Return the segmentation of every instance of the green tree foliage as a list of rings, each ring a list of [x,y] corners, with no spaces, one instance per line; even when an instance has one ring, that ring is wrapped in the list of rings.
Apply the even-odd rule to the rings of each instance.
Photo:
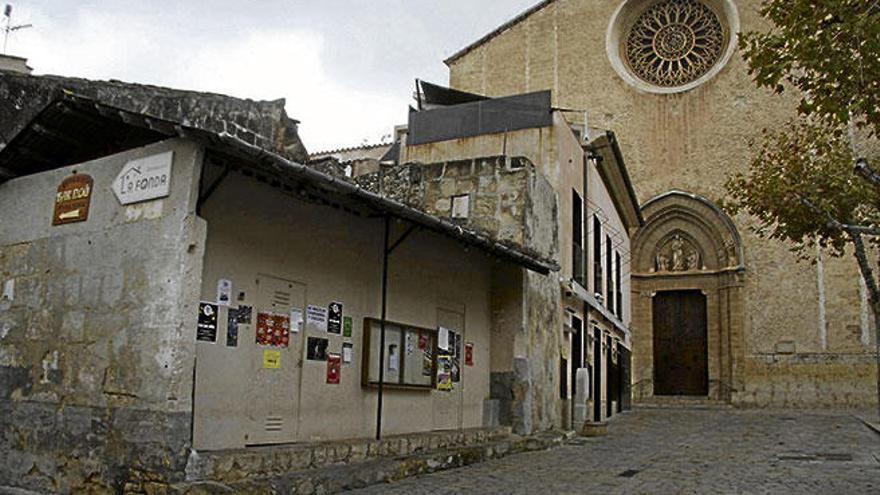
[[[833,128],[848,125],[851,114],[859,117],[855,122],[857,126],[869,127],[875,135],[880,129],[880,0],[764,0],[760,13],[775,26],[768,32],[744,32],[739,38],[739,46],[756,83],[779,93],[786,91],[785,81],[801,91],[800,112]]]
[[[789,241],[802,258],[817,243],[833,255],[840,256],[851,246],[868,291],[870,304],[874,316],[878,364],[880,360],[880,291],[875,273],[880,266],[869,261],[869,244],[880,245],[880,178],[866,162],[855,168],[854,137],[858,132],[876,140],[880,135],[880,0],[764,0],[760,12],[772,25],[768,31],[742,33],[739,39],[739,47],[756,84],[779,93],[795,90],[800,98],[799,117],[785,126],[765,132],[753,145],[755,156],[747,173],[734,174],[727,182],[731,211],[746,211],[758,220],[757,232],[765,237]],[[878,365],[878,399],[880,395],[880,369]]]

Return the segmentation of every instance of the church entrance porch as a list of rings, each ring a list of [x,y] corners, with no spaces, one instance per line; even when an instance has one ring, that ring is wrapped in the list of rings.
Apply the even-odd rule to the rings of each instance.
[[[708,363],[707,340],[706,298],[700,291],[666,291],[657,294],[653,300],[653,334],[655,375],[654,380],[654,395],[675,395],[704,396],[708,395]]]
[[[635,235],[632,258],[633,324],[633,398],[638,402],[650,401],[655,397],[702,397],[711,401],[730,402],[732,392],[739,389],[742,378],[734,374],[743,355],[742,330],[742,296],[743,274],[741,242],[733,223],[723,212],[706,199],[685,192],[672,191],[649,201],[641,207],[646,225]]]

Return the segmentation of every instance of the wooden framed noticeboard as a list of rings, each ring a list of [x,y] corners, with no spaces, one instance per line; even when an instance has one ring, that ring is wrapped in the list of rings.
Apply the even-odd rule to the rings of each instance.
[[[385,346],[383,387],[388,388],[423,390],[432,390],[435,386],[438,349],[437,346],[437,330],[424,328],[393,322],[386,321],[385,330]],[[364,337],[361,382],[363,387],[377,387],[379,383],[379,367],[381,332],[381,321],[373,318],[364,318]]]
[[[86,174],[74,174],[64,179],[58,187],[56,193],[52,221],[53,226],[85,221],[88,219],[93,183],[92,177]]]

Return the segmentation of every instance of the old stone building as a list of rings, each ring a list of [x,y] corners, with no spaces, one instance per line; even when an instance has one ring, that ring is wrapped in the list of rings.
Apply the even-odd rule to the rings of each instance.
[[[759,0],[546,0],[446,59],[452,88],[494,96],[550,89],[555,107],[570,110],[569,119],[584,126],[614,130],[620,139],[646,222],[634,240],[632,262],[634,396],[639,400],[685,395],[759,406],[845,406],[875,401],[874,346],[865,294],[852,259],[830,259],[817,251],[818,263],[799,263],[783,242],[759,239],[751,229],[755,222],[746,216],[730,218],[720,208],[728,173],[745,170],[751,157],[749,140],[795,116],[795,96],[780,96],[756,89],[736,48],[737,32],[769,27],[758,14]]]

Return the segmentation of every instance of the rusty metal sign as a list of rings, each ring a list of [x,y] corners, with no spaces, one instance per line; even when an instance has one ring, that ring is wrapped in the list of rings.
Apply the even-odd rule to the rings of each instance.
[[[56,194],[52,225],[60,225],[77,222],[86,221],[88,216],[93,185],[93,181],[92,177],[86,174],[76,174],[64,179],[58,187]]]

